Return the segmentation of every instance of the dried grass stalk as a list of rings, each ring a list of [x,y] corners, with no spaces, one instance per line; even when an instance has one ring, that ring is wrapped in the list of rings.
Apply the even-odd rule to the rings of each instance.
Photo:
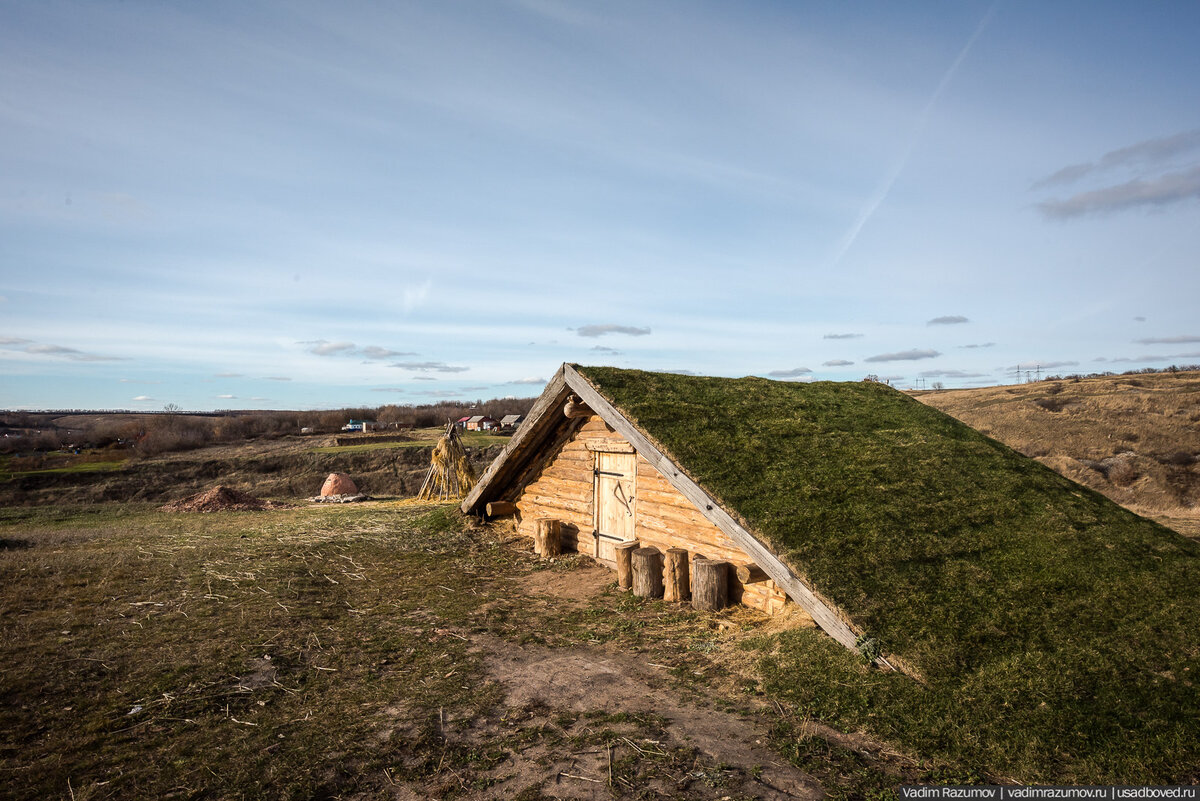
[[[448,422],[445,433],[432,451],[431,465],[418,496],[422,500],[443,500],[460,499],[468,493],[477,479],[469,461],[457,427],[452,422]]]

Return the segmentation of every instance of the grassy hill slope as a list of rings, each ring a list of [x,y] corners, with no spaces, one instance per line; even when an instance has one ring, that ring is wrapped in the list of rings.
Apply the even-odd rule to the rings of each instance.
[[[689,473],[738,515],[817,589],[849,614],[857,626],[920,672],[922,737],[953,719],[952,751],[995,772],[1077,779],[1178,777],[1200,761],[1200,725],[1186,710],[1200,708],[1200,694],[1191,678],[1200,671],[1200,545],[1137,515],[927,405],[878,383],[791,384],[760,379],[715,379],[590,367],[578,369],[599,391],[651,435]],[[879,705],[914,711],[896,699],[914,697],[911,679]],[[888,735],[912,741],[901,729]]]

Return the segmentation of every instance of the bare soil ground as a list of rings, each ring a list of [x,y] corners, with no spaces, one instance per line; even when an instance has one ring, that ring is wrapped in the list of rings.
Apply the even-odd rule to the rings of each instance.
[[[943,411],[1130,509],[1190,536],[1200,536],[1200,372],[1166,373],[1073,380],[1047,380],[1022,385],[914,393],[919,400]]]

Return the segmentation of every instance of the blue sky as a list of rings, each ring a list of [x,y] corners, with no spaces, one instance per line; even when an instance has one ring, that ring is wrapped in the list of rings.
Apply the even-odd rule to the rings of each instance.
[[[562,361],[786,380],[858,380],[870,372],[903,386],[1013,383],[1018,367],[1046,373],[1104,371],[1200,361],[1200,3],[1004,2],[884,3],[572,3],[543,0],[447,3],[63,2],[0,2],[0,408],[316,408],[535,394]]]

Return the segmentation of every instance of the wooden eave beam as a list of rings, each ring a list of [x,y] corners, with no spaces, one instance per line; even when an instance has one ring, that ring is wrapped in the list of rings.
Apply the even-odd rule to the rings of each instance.
[[[720,504],[684,473],[580,374],[570,365],[564,364],[560,371],[567,387],[574,392],[633,446],[648,461],[711,522],[732,539],[780,587],[802,608],[809,613],[820,628],[848,649],[857,652],[858,634],[844,621],[844,616],[821,599],[772,552],[752,534],[738,523]],[[881,657],[875,663],[890,670],[895,668]]]

